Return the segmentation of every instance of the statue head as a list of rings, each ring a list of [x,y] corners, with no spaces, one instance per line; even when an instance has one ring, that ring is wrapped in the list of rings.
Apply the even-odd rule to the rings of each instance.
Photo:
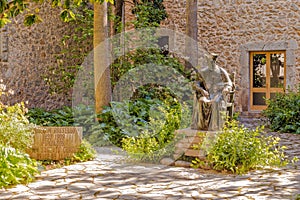
[[[211,54],[207,54],[205,55],[206,61],[205,65],[204,66],[206,65],[208,68],[208,69],[213,70],[216,68],[216,62],[218,55],[218,54],[213,53]]]
[[[214,53],[210,54],[212,55],[212,59],[215,63],[216,62],[218,55],[219,54]]]

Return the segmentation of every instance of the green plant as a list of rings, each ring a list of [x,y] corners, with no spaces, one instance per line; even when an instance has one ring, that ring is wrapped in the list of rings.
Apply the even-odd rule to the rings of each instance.
[[[25,116],[26,109],[24,103],[18,103],[12,106],[8,106],[0,105],[0,144],[12,147],[25,152],[28,147],[29,149],[32,144],[33,140],[33,124],[30,124],[26,117]]]
[[[36,174],[38,174],[38,170],[36,161],[31,159],[28,155],[20,151],[15,149],[15,148],[4,146],[0,143],[0,178],[1,176],[0,183],[0,187],[5,187],[21,183],[26,183],[33,181]]]
[[[161,159],[160,158],[167,154],[168,154],[168,149],[164,147],[161,146],[155,137],[154,137],[150,134],[144,133],[139,137],[135,137],[123,138],[122,142],[123,144],[123,148],[128,154],[131,159],[137,161],[146,161],[157,162]]]
[[[43,78],[45,82],[49,87],[50,94],[61,93],[68,94],[75,83],[77,72],[81,69],[81,65],[88,54],[93,48],[93,20],[94,12],[91,6],[85,1],[83,1],[83,5],[79,6],[71,6],[72,14],[75,17],[64,17],[65,20],[72,29],[72,31],[65,34],[62,39],[60,46],[62,47],[62,50],[55,55],[56,57],[57,65],[52,66],[48,66],[48,73],[43,74]],[[63,11],[67,14],[68,12],[67,10]]]
[[[66,164],[71,164],[79,162],[83,162],[87,161],[92,160],[96,157],[96,152],[88,141],[84,139],[81,144],[78,151],[75,153],[74,153],[73,157],[65,159]]]
[[[98,115],[99,119],[100,119],[99,124],[101,131],[92,133],[89,137],[89,141],[94,145],[96,145],[100,142],[101,144],[103,140],[107,140],[111,142],[111,143],[120,147],[122,146],[122,138],[127,137],[134,135],[138,135],[141,130],[145,127],[149,119],[149,115],[150,107],[156,105],[157,100],[147,99],[149,100],[143,99],[139,99],[137,100],[131,100],[120,102],[111,102],[111,106],[105,107],[101,114]]]
[[[81,144],[77,152],[72,155],[74,156],[66,158],[62,160],[42,160],[38,162],[41,166],[38,166],[44,170],[48,170],[58,168],[60,168],[64,166],[73,164],[81,162],[85,162],[93,159],[96,158],[96,152],[91,145],[86,139],[83,139]]]
[[[134,67],[142,66],[148,64],[152,64],[153,68],[154,71],[156,66],[166,66],[171,67],[174,69],[184,77],[188,79],[189,80],[191,76],[189,71],[185,70],[183,65],[178,58],[177,58],[170,54],[166,55],[164,55],[159,47],[158,46],[156,47],[145,49],[141,48],[134,50],[136,51],[131,51],[115,60],[114,61],[110,66],[111,70],[111,78],[112,86],[114,87],[121,77],[130,70],[136,68]]]
[[[73,108],[66,106],[59,109],[55,109],[50,111],[46,111],[45,109],[37,108],[30,109],[26,115],[30,122],[42,126],[81,126],[83,129],[83,137],[97,146],[102,146],[108,144],[109,142],[107,137],[105,137],[105,130],[106,132],[105,125],[101,124],[96,121],[97,116],[94,112],[93,106],[88,106],[81,104]],[[109,117],[105,118],[107,123],[111,120]],[[103,117],[107,116],[104,113],[102,116]]]
[[[39,108],[35,108],[29,109],[28,113],[26,115],[30,122],[37,125],[44,126],[70,126],[74,124],[73,113],[71,112],[73,112],[71,108],[67,106],[65,106],[60,109],[56,109],[49,111],[44,110],[46,109]]]
[[[161,21],[167,18],[167,14],[165,10],[165,8],[163,4],[163,0],[154,0],[150,1],[146,0],[138,1],[134,0],[136,6],[132,9],[132,13],[136,15],[136,19],[133,22],[135,28],[142,28],[155,27],[159,27]]]
[[[272,100],[267,100],[267,105],[268,105],[267,109],[263,111],[263,115],[267,117],[270,123],[270,128],[275,131],[295,133],[300,134],[300,85],[299,88],[297,92],[294,92],[290,91],[287,93],[277,93],[275,97],[276,98],[270,99]]]
[[[170,155],[173,151],[174,142],[178,139],[174,137],[174,131],[179,128],[186,128],[184,127],[180,127],[181,123],[181,120],[185,120],[190,121],[186,119],[182,119],[182,113],[184,112],[188,112],[188,108],[185,104],[182,112],[180,104],[178,104],[175,106],[171,106],[164,104],[157,104],[157,110],[153,111],[146,128],[142,129],[138,136],[134,136],[128,137],[122,139],[122,145],[123,149],[127,152],[130,158],[137,161],[145,161],[156,162],[166,155]]]
[[[33,130],[34,126],[28,120],[25,116],[27,110],[24,103],[22,102],[11,106],[3,104],[0,98],[0,144],[3,145],[12,147],[24,152],[32,145],[33,139]],[[3,85],[0,79],[0,97],[6,95],[8,96],[12,91],[7,92],[4,83]]]
[[[207,152],[207,159],[208,163],[212,165],[214,169],[219,170],[228,170],[234,173],[240,174],[245,173],[250,170],[266,166],[283,166],[290,163],[284,154],[285,147],[278,144],[280,139],[281,138],[269,136],[268,137],[263,135],[263,127],[259,127],[255,130],[250,130],[246,128],[242,125],[240,126],[236,121],[232,121],[227,123],[223,130],[219,133],[215,141],[210,144],[208,149],[204,147],[208,145],[202,145]],[[193,160],[193,166],[197,167],[201,166],[200,159]]]

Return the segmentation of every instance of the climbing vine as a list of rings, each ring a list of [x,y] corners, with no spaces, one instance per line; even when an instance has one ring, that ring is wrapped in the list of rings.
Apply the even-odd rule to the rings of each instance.
[[[56,55],[57,64],[48,67],[48,73],[43,76],[45,82],[49,87],[51,94],[61,93],[68,94],[73,86],[77,72],[81,69],[81,65],[87,55],[93,48],[93,20],[94,14],[92,6],[87,1],[84,5],[79,7],[75,6],[71,7],[74,18],[70,17],[65,20],[70,26],[74,28],[71,33],[64,35],[61,44],[62,48],[61,52]],[[156,49],[149,50],[145,49],[140,49],[135,52],[131,52],[126,55],[117,58],[111,66],[111,75],[112,85],[114,86],[121,76],[129,70],[138,65],[149,62],[149,59],[154,59],[156,64],[170,64],[180,71],[182,71],[180,64],[176,59],[165,58],[160,50]],[[167,14],[163,5],[163,0],[132,0],[135,6],[132,10],[132,13],[137,17],[131,22],[137,30],[139,28],[159,27],[161,21],[167,18]],[[115,28],[119,33],[123,25],[118,17],[112,14],[111,8],[109,11],[109,19],[115,24]],[[158,38],[152,37],[150,39],[155,41]]]
[[[132,13],[135,14],[136,18],[133,22],[135,28],[141,28],[158,27],[160,26],[160,22],[167,18],[167,14],[165,8],[163,4],[163,0],[133,0],[134,4],[135,2],[135,6],[132,10]]]
[[[73,86],[78,71],[81,67],[81,65],[88,53],[92,50],[93,46],[93,19],[94,13],[91,5],[77,8],[74,7],[74,11],[76,20],[74,19],[69,20],[68,23],[71,27],[72,32],[68,34],[64,35],[61,41],[62,50],[56,55],[57,64],[52,66],[48,66],[48,73],[43,76],[45,82],[49,87],[51,94],[59,93],[68,94]]]

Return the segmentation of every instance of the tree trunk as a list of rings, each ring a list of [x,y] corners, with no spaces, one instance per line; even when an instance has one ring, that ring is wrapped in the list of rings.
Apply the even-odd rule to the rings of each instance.
[[[185,63],[185,68],[190,69],[198,64],[198,43],[197,45],[198,39],[197,41],[198,32],[197,15],[198,5],[197,0],[187,0],[186,3],[186,33],[187,37],[185,43],[185,53],[188,58]]]
[[[96,113],[100,113],[102,111],[102,107],[108,105],[111,100],[111,88],[110,73],[110,69],[108,65],[109,63],[110,52],[108,47],[109,47],[105,40],[107,37],[108,32],[107,31],[107,4],[104,0],[103,4],[97,3],[94,4],[94,64],[95,98],[95,105]],[[101,48],[97,46],[101,43]]]

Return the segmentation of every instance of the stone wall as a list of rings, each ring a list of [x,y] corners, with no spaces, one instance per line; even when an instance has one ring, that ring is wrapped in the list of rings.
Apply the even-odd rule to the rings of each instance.
[[[63,35],[70,31],[70,27],[59,19],[59,10],[52,8],[46,4],[40,7],[40,14],[43,21],[42,23],[35,24],[30,27],[24,26],[23,23],[22,16],[20,16],[10,24],[5,27],[1,32],[1,43],[7,44],[6,48],[2,51],[0,61],[0,79],[2,79],[9,89],[14,90],[15,94],[5,101],[11,104],[22,101],[28,101],[28,107],[41,107],[49,109],[61,107],[63,105],[70,105],[69,95],[58,94],[50,95],[47,87],[43,79],[43,75],[49,72],[47,67],[56,65],[56,60],[55,56],[62,50],[61,41]],[[9,36],[3,41],[4,36]]]
[[[287,69],[287,84],[294,88],[300,81],[300,59],[299,55],[300,29],[300,0],[280,0],[276,1],[270,0],[198,0],[198,34],[199,46],[209,52],[219,53],[218,64],[231,72],[236,72],[237,93],[236,98],[238,111],[245,112],[249,111],[249,52],[264,50],[286,50],[287,57],[286,61]],[[15,95],[7,101],[11,103],[22,101],[29,101],[29,107],[42,107],[50,109],[66,105],[70,105],[69,96],[60,94],[50,95],[48,88],[43,80],[42,75],[48,73],[47,68],[56,64],[55,55],[61,51],[60,39],[71,29],[65,23],[61,22],[58,16],[59,10],[44,5],[39,9],[44,22],[26,28],[22,23],[22,17],[18,17],[17,20],[0,31],[1,44],[0,49],[0,79],[3,79],[7,86],[15,91]],[[165,6],[169,16],[162,24],[163,27],[185,33],[185,0],[164,0]],[[126,22],[133,18],[130,8],[132,4],[126,0]]]
[[[300,56],[299,58],[300,49],[298,48],[300,40],[300,1],[296,0],[287,1],[283,0],[274,1],[270,0],[198,0],[198,35],[199,45],[210,52],[219,54],[218,64],[226,69],[230,72],[236,72],[237,96],[236,95],[237,104],[237,110],[243,112],[249,111],[249,87],[250,83],[249,66],[249,51],[286,50],[287,80],[287,84],[292,87],[296,87],[300,80]],[[164,0],[169,17],[168,19],[164,21],[163,26],[178,31],[185,32],[185,1],[177,0]]]

